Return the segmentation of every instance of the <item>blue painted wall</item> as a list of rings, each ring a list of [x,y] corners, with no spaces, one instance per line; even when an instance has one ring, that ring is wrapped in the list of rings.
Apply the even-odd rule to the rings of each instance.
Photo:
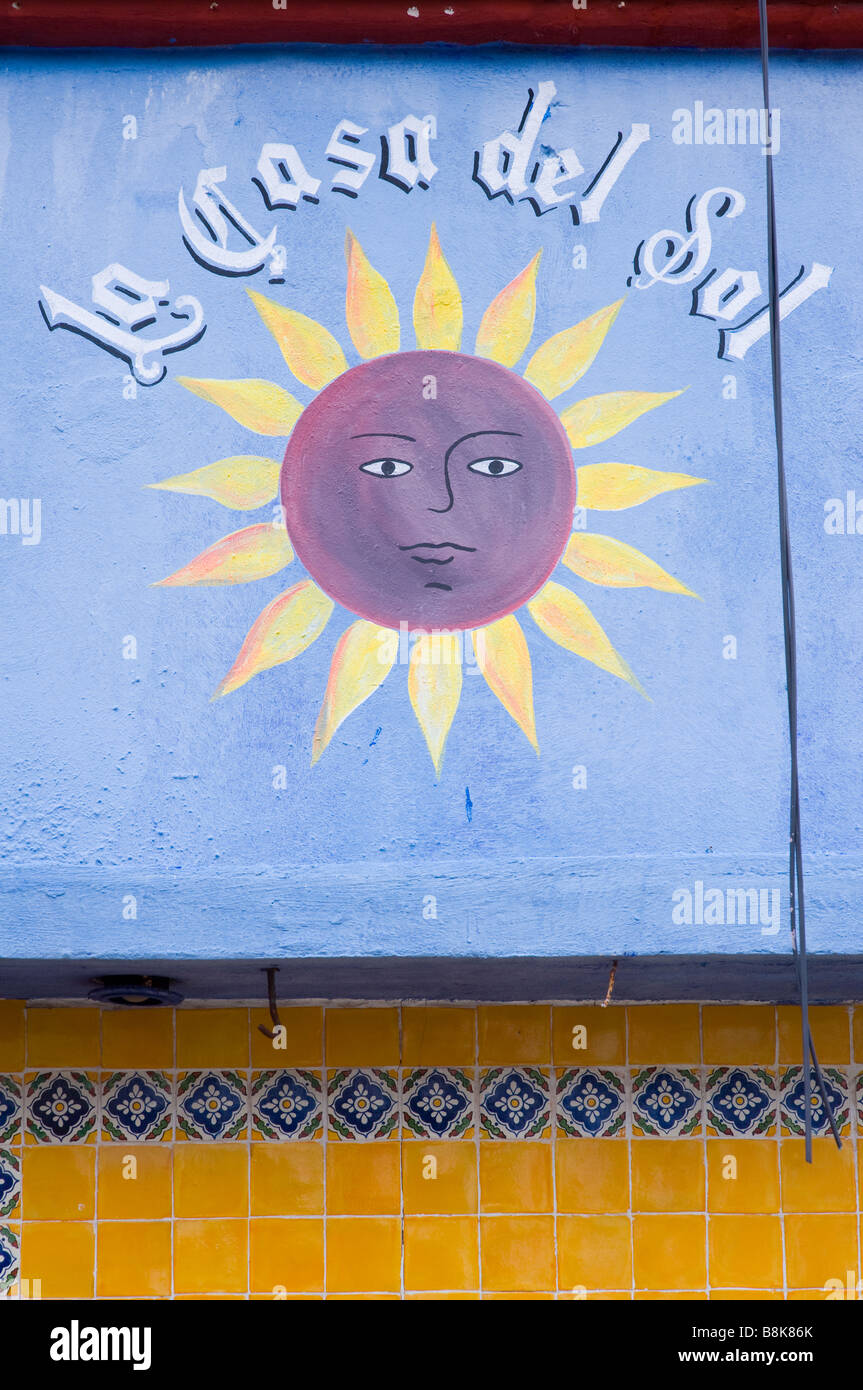
[[[768,342],[762,338],[739,364],[719,360],[716,325],[689,314],[692,285],[626,289],[637,244],[661,228],[683,229],[688,200],[720,184],[742,192],[748,207],[735,221],[712,219],[714,267],[757,270],[766,287],[761,149],[673,143],[675,109],[760,105],[755,56],[538,52],[307,52],[7,56],[0,135],[4,276],[0,379],[5,405],[3,497],[42,499],[41,543],[4,536],[2,953],[10,957],[223,957],[787,952],[785,703]],[[534,673],[540,760],[478,675],[468,678],[438,780],[410,708],[403,668],[345,723],[315,769],[308,754],[334,642],[349,613],[303,655],[213,705],[209,699],[261,607],[285,587],[285,576],[231,588],[165,590],[149,587],[228,531],[272,514],[235,514],[206,499],[146,490],[146,484],[233,454],[273,452],[264,441],[180,388],[174,376],[273,378],[304,400],[244,292],[249,285],[319,319],[345,343],[343,242],[349,225],[390,283],[407,325],[433,219],[464,298],[467,345],[489,300],[543,247],[534,344],[626,293],[627,301],[594,366],[562,403],[613,389],[690,390],[576,462],[617,461],[707,477],[711,485],[663,495],[628,512],[592,513],[588,525],[642,549],[701,594],[702,602],[643,589],[598,588],[568,576],[651,694],[648,704],[625,684],[553,646],[526,620]],[[860,60],[812,55],[774,60],[774,102],[781,110],[781,148],[776,160],[782,285],[815,262],[835,268],[829,284],[786,318],[783,335],[789,473],[800,629],[801,750],[812,947],[819,952],[859,950],[861,894],[860,560],[863,537],[825,532],[825,502],[859,489],[861,200],[858,195]],[[202,301],[208,326],[200,342],[167,358],[167,378],[124,398],[125,364],[81,336],[47,328],[37,306],[40,284],[86,305],[91,275],[114,261]],[[624,171],[594,224],[574,226],[567,206],[537,218],[529,204],[487,199],[471,177],[475,149],[519,121],[529,87],[551,79],[558,93],[541,138],[551,150],[574,146],[586,171],[581,190],[632,122],[650,122],[651,136]],[[288,255],[284,286],[211,274],[181,244],[177,190],[191,194],[199,168],[227,165],[226,192],[257,229],[277,225]],[[438,118],[431,187],[404,193],[372,173],[355,200],[334,193],[324,146],[343,117],[369,129],[360,144],[377,155],[382,132],[408,113]],[[674,922],[673,892],[704,887],[782,889],[782,929]],[[318,203],[269,214],[251,180],[263,141],[290,140],[322,185]],[[723,400],[723,379],[734,372],[738,398]],[[572,268],[573,246],[587,247],[587,268]],[[137,140],[122,138],[128,114],[137,117]],[[137,639],[137,660],[122,659],[127,635]],[[727,635],[737,638],[737,660],[722,657]],[[573,767],[586,768],[587,787],[573,788]]]

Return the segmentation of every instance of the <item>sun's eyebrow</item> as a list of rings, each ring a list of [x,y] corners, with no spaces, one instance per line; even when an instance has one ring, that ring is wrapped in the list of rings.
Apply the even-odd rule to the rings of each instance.
[[[417,442],[414,437],[393,432],[370,432],[351,436],[352,439],[357,439],[377,437],[398,438],[410,442]]]
[[[467,434],[458,439],[452,444],[447,452],[447,456],[460,444],[470,439],[481,437],[487,435],[492,435],[512,437],[522,437],[521,432],[491,429],[485,429]]]

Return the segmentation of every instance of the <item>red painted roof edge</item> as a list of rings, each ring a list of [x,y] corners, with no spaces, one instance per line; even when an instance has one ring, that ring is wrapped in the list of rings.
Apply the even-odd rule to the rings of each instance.
[[[534,45],[644,47],[751,48],[758,45],[757,0],[586,0],[585,8],[576,8],[571,0],[437,0],[433,3],[404,0],[0,0],[0,46],[152,48],[156,47],[318,43],[334,44],[511,43]],[[771,48],[842,49],[863,47],[863,2],[859,0],[769,0]]]

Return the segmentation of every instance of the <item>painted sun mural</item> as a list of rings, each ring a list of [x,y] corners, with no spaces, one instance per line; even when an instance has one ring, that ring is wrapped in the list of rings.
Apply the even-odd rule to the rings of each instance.
[[[434,227],[412,307],[416,350],[402,350],[399,312],[390,287],[348,231],[346,323],[359,363],[351,366],[337,339],[320,323],[255,291],[247,291],[297,382],[317,393],[306,407],[280,385],[266,380],[177,379],[256,434],[288,439],[283,461],[254,455],[234,456],[150,486],[204,496],[241,512],[281,500],[280,520],[260,522],[225,535],[160,585],[232,585],[270,578],[298,560],[307,572],[260,612],[213,698],[225,697],[265,670],[293,660],[324,634],[338,604],[356,618],[337,639],[312,741],[312,763],[317,762],[341,724],[378,689],[397,662],[401,633],[409,633],[408,691],[437,773],[460,698],[465,641],[493,692],[538,753],[530,653],[520,610],[554,643],[646,693],[581,596],[552,576],[559,566],[591,584],[622,588],[643,587],[696,598],[690,589],[642,552],[607,535],[573,529],[574,508],[614,512],[705,480],[613,461],[574,466],[573,451],[605,443],[644,413],[681,394],[623,390],[587,397],[557,410],[551,403],[571,390],[593,363],[624,302],[620,299],[539,344],[519,375],[534,329],[539,253],[493,300],[481,319],[472,355],[462,351],[463,299]]]

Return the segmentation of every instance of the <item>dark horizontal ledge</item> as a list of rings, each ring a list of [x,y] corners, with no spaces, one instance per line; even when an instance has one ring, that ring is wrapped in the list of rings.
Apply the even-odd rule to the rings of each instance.
[[[513,1002],[548,1001],[603,1002],[609,984],[610,959],[592,956],[563,958],[365,958],[249,960],[0,960],[0,998],[86,1000],[93,983],[106,975],[167,976],[175,989],[188,1000],[226,1000],[265,1003],[267,966],[278,965],[277,990],[282,1002],[320,1000]],[[793,957],[773,954],[725,956],[632,956],[619,959],[613,997],[615,1003],[667,1001],[796,1003],[798,997]],[[863,955],[818,954],[809,959],[810,1001],[815,1004],[863,1001]]]
[[[0,0],[0,44],[7,46],[74,47],[150,47],[320,43],[344,45],[366,43],[399,45],[428,43],[648,47],[757,48],[759,44],[757,0],[588,0],[585,9],[575,9],[570,0],[447,0],[409,5],[407,0],[322,0],[286,0],[285,8],[275,9],[271,0]],[[775,0],[768,5],[772,48],[837,49],[863,47],[863,4],[858,0]]]

